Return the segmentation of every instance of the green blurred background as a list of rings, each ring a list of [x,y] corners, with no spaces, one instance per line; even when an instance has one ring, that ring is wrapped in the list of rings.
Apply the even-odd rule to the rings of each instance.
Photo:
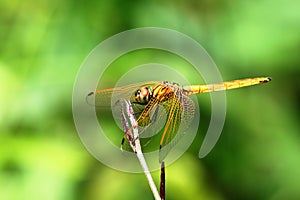
[[[116,171],[101,164],[87,152],[80,141],[73,123],[71,102],[73,84],[80,66],[87,55],[98,43],[111,36],[125,30],[138,27],[153,26],[169,28],[185,33],[201,43],[217,64],[224,80],[265,75],[274,78],[269,84],[227,92],[227,118],[221,138],[211,153],[203,159],[198,159],[198,151],[204,136],[210,115],[209,95],[198,96],[201,107],[201,120],[199,134],[188,152],[179,160],[167,168],[166,197],[171,199],[300,199],[300,137],[299,133],[300,67],[300,1],[292,0],[269,0],[255,1],[229,0],[211,1],[207,0],[137,1],[106,0],[102,1],[60,1],[54,0],[28,1],[2,0],[0,4],[0,191],[0,200],[37,199],[49,200],[140,199],[154,199],[143,174],[128,174]],[[156,171],[153,175],[157,184],[160,175]]]

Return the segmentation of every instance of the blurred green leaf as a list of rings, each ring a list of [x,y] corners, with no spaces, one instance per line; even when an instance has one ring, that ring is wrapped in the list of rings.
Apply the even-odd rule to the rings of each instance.
[[[274,79],[269,84],[227,92],[227,114],[226,123],[220,139],[212,152],[204,159],[198,161],[197,154],[210,119],[210,104],[208,95],[199,95],[198,99],[201,106],[201,120],[198,139],[184,156],[166,169],[167,177],[167,199],[299,199],[298,183],[300,175],[299,144],[299,97],[300,89],[299,74],[300,23],[299,2],[295,0],[231,1],[209,1],[205,0],[173,1],[137,1],[125,2],[117,0],[111,1],[29,1],[25,2],[2,0],[0,10],[0,189],[0,196],[6,200],[33,199],[153,199],[144,175],[126,174],[112,170],[102,165],[89,154],[81,143],[73,123],[71,105],[71,95],[77,71],[85,58],[94,47],[105,39],[126,29],[149,26],[156,26],[175,29],[188,35],[201,43],[215,61],[225,80],[257,76],[270,76]],[[151,61],[171,66],[182,73],[192,84],[203,83],[186,61],[172,54],[151,50],[133,52],[121,57],[111,64],[102,80],[104,86],[110,87],[127,71],[135,66]],[[109,136],[117,145],[121,135],[113,135]],[[115,122],[107,122],[107,127],[113,130]],[[154,176],[158,184],[159,173],[155,171]]]

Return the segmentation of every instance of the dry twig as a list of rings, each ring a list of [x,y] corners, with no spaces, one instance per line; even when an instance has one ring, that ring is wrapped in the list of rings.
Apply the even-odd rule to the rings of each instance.
[[[145,175],[147,179],[155,200],[161,200],[160,196],[149,170],[145,159],[141,148],[139,137],[138,129],[138,125],[130,102],[131,101],[123,100],[121,110],[122,108],[122,119],[123,129],[125,133],[130,145],[132,149],[136,154],[139,161],[143,169]]]

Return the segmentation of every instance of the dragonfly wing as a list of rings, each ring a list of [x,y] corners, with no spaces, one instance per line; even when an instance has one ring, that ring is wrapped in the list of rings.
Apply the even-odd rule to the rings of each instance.
[[[181,122],[181,126],[183,130],[186,130],[190,125],[194,118],[195,114],[195,104],[188,96],[184,95],[183,95],[181,99],[182,110],[183,110]]]
[[[167,119],[162,136],[160,143],[160,149],[159,161],[162,162],[169,152],[178,142],[184,135],[194,117],[195,109],[195,105],[193,101],[189,98],[184,95],[180,98],[174,98],[164,103],[163,104],[168,114]]]
[[[147,147],[149,149],[148,145],[153,138],[151,137],[153,136],[160,132],[160,130],[164,127],[166,119],[166,112],[163,106],[159,105],[158,103],[158,99],[154,98],[151,98],[147,105],[133,104],[132,105],[138,125],[139,125],[138,129],[139,135],[140,141],[143,147]],[[151,146],[150,144],[150,148],[152,148]]]
[[[89,105],[101,108],[109,108],[111,105],[112,95],[114,92],[118,92],[123,91],[119,89],[121,88],[108,88],[110,89],[99,90],[93,91],[95,92],[90,92],[86,97],[86,101]],[[129,95],[128,93],[127,95]]]
[[[163,103],[164,108],[165,107],[167,113],[167,119],[162,135],[160,142],[160,147],[159,160],[160,162],[164,160],[164,159],[172,148],[176,145],[177,141],[177,137],[176,139],[175,137],[179,129],[181,121],[181,117],[183,109],[178,99],[177,98],[173,98]]]
[[[106,89],[101,89],[90,92],[86,97],[86,102],[91,105],[97,107],[110,107],[116,105],[114,104],[118,104],[121,99],[123,99],[130,100],[132,104],[134,100],[132,97],[134,97],[135,92],[141,87],[146,86],[152,86],[156,84],[158,84],[158,82],[140,82],[142,83],[137,83],[128,85],[123,87],[110,88]]]
[[[141,87],[148,86],[150,87],[156,84],[158,84],[158,82],[140,82],[142,83],[137,83],[121,87],[112,88],[95,90],[95,91],[89,93],[86,97],[86,102],[90,105],[96,108],[96,112],[98,117],[101,116],[105,117],[107,113],[108,114],[110,115],[111,114],[106,112],[111,110],[111,113],[116,123],[121,130],[123,129],[122,126],[122,121],[121,114],[122,110],[121,101],[124,100],[128,100],[131,102],[133,110],[135,115],[139,115],[142,111],[144,109],[145,105],[141,105],[136,103],[135,100],[135,92]]]
[[[142,120],[140,122],[139,120],[140,129],[139,133],[141,138],[148,138],[153,136],[160,132],[160,130],[164,127],[167,117],[166,111],[164,107],[162,106],[157,103],[153,106],[152,106],[148,116]]]

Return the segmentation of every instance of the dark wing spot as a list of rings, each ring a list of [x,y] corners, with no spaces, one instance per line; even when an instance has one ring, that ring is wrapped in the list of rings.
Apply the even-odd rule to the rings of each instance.
[[[90,96],[94,94],[94,92],[90,92],[90,94],[89,92],[87,96]]]

